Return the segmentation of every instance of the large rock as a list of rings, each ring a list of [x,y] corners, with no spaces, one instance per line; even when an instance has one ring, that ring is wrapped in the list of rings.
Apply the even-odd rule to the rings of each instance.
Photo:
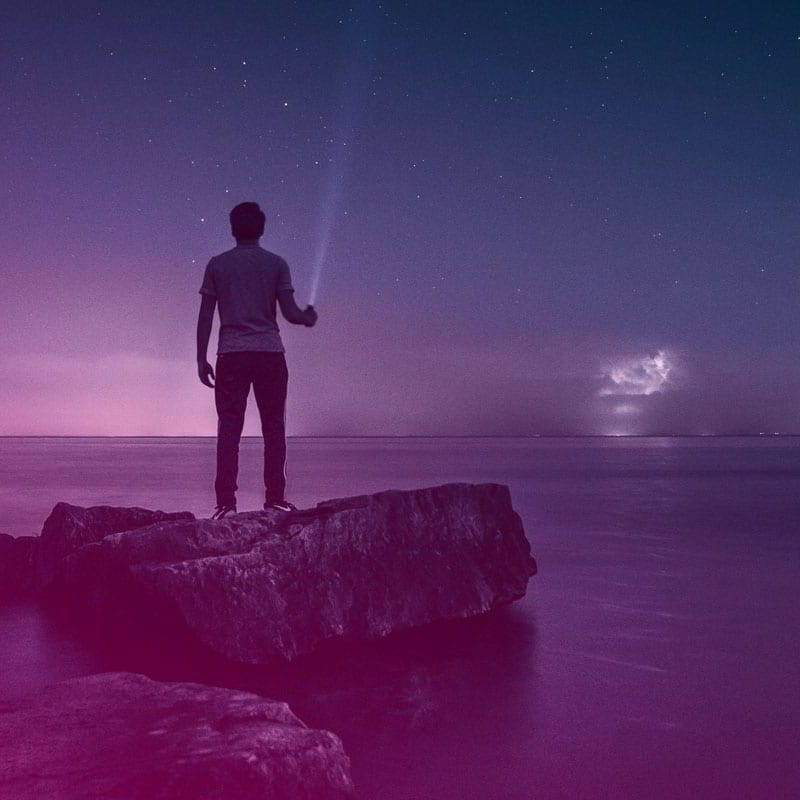
[[[35,570],[38,558],[39,537],[26,536],[16,537],[5,534],[0,534],[0,601],[22,598],[33,594],[35,587]]]
[[[52,579],[60,562],[64,557],[87,544],[99,541],[109,534],[143,527],[158,522],[182,519],[194,519],[194,515],[189,512],[168,513],[138,508],[100,506],[85,508],[61,502],[54,507],[44,524],[39,542],[38,555],[36,566],[36,583],[41,587],[47,586]]]
[[[520,519],[512,507],[507,486],[454,484],[413,491],[393,491],[321,503],[314,509],[292,513],[251,512],[218,521],[189,519],[166,522],[109,536],[79,549],[61,562],[53,588],[62,603],[69,602],[116,627],[158,630],[173,626],[229,660],[256,663],[295,658],[328,640],[377,639],[400,629],[479,614],[521,598],[536,567]]]
[[[284,704],[241,692],[187,683],[161,683],[130,673],[106,673],[56,684],[34,697],[0,705],[0,797],[27,800],[54,798],[61,800],[217,800],[221,798],[289,800],[317,800],[353,797],[349,761],[338,738],[330,732],[308,729]]]

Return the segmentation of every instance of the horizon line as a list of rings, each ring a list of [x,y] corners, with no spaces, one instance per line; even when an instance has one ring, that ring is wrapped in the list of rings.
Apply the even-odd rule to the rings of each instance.
[[[285,439],[520,439],[597,439],[688,438],[800,438],[800,433],[777,433],[742,433],[696,434],[659,433],[645,434],[507,434],[489,435],[475,434],[363,434],[287,435]],[[112,434],[0,434],[0,439],[204,439],[216,440],[217,435]],[[242,435],[240,439],[262,439],[259,434],[253,435]]]

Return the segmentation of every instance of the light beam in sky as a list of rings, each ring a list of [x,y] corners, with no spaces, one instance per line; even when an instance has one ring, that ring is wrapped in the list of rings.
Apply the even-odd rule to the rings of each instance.
[[[309,304],[315,304],[319,288],[322,271],[326,261],[333,228],[343,190],[345,167],[349,153],[346,141],[342,139],[334,140],[333,151],[330,163],[330,169],[323,194],[319,224],[313,261]]]
[[[328,172],[322,196],[312,269],[310,300],[311,305],[316,303],[323,269],[326,265],[333,229],[338,217],[338,210],[343,193],[347,166],[351,157],[356,127],[364,101],[364,96],[375,39],[375,22],[372,9],[363,3],[359,9],[351,8],[345,23],[349,34],[346,38],[345,47],[351,55],[328,142],[330,146],[328,161]]]

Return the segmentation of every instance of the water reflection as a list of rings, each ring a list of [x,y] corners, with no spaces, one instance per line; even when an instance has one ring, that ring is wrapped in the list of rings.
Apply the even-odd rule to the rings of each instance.
[[[85,637],[63,625],[59,620],[32,603],[15,603],[6,605],[0,603],[0,700],[23,696],[51,683],[71,677],[89,674],[102,670],[107,660],[96,646],[87,647]]]

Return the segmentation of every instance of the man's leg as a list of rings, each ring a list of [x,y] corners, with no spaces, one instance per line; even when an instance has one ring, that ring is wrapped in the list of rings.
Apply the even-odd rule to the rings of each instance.
[[[254,392],[260,415],[264,445],[264,473],[265,495],[267,503],[283,500],[286,482],[285,467],[286,450],[285,437],[285,408],[288,378],[288,371],[283,353],[263,352],[257,354],[258,365],[253,374]]]
[[[215,486],[217,506],[235,506],[237,485],[239,444],[243,425],[250,382],[246,366],[246,353],[229,353],[220,355],[217,360],[215,388],[215,402],[218,415],[217,468]]]

